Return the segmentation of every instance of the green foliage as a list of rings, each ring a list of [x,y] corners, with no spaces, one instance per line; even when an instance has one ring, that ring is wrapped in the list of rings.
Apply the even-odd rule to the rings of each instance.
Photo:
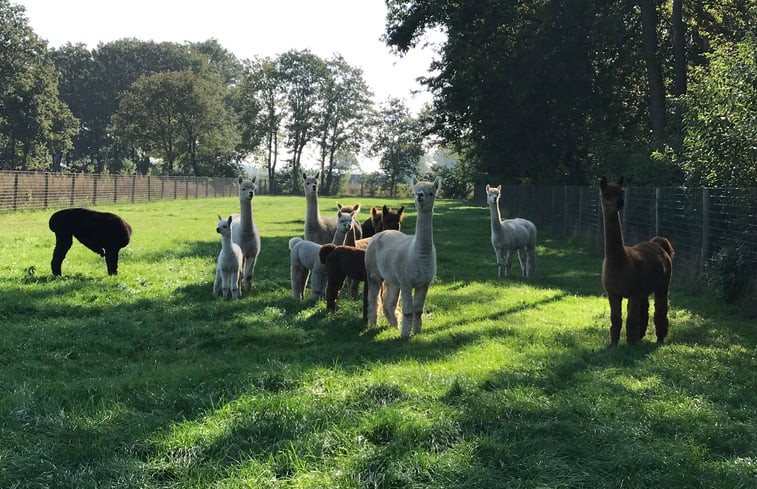
[[[757,41],[751,36],[741,42],[720,44],[709,57],[709,65],[694,70],[689,91],[682,101],[683,125],[683,143],[682,156],[690,185],[748,187],[757,187],[757,116]]]
[[[741,247],[729,247],[718,250],[705,262],[704,273],[708,286],[716,293],[718,297],[729,302],[734,302],[749,295],[754,279],[754,270],[748,266],[749,262],[746,250]]]
[[[360,301],[343,298],[336,314],[327,314],[323,304],[290,299],[288,238],[302,233],[303,197],[257,196],[254,201],[255,219],[263,240],[252,292],[236,302],[211,298],[211,285],[219,243],[215,214],[238,210],[236,197],[103,207],[126,218],[135,229],[131,244],[122,251],[119,276],[107,277],[103,260],[76,241],[63,265],[63,277],[51,277],[48,266],[55,239],[47,226],[50,211],[0,215],[0,283],[1,367],[0,487],[98,488],[105,487],[405,488],[620,487],[751,487],[754,481],[757,440],[757,380],[752,373],[757,334],[752,323],[707,295],[676,286],[671,293],[671,335],[662,347],[648,339],[634,347],[607,348],[608,306],[600,284],[601,257],[543,235],[539,240],[537,273],[531,278],[496,279],[496,262],[489,243],[489,213],[483,208],[445,199],[437,201],[433,227],[439,272],[429,291],[423,333],[404,341],[383,321],[370,329],[360,322]],[[408,200],[363,199],[363,207],[408,205]],[[415,215],[411,204],[402,229],[412,233]],[[335,198],[320,201],[322,211],[335,208]]]

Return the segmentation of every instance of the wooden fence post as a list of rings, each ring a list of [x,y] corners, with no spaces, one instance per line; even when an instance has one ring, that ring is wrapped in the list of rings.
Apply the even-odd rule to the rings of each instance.
[[[136,180],[136,175],[135,173],[132,177],[131,199],[131,203],[134,203],[135,201]]]
[[[18,179],[19,175],[17,171],[15,174],[14,172],[13,194],[13,212],[17,211],[18,207],[17,201],[18,195]]]
[[[97,196],[97,192],[98,174],[94,174],[93,177],[93,189],[92,204],[96,206]]]
[[[114,183],[113,202],[114,203],[118,202],[117,201],[118,193],[118,175],[113,175]]]
[[[70,201],[70,207],[73,207],[75,199],[75,191],[76,173],[71,174],[71,180]]]
[[[48,209],[49,195],[49,178],[50,174],[49,173],[45,173],[44,184],[44,209]]]

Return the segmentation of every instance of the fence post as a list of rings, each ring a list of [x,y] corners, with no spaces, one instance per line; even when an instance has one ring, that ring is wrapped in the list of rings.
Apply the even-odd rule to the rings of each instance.
[[[73,173],[71,179],[70,201],[70,207],[73,207],[75,198],[75,191],[76,173]]]
[[[709,257],[710,245],[710,195],[709,188],[703,188],[702,195],[702,240],[700,254],[700,269],[702,269],[706,261]]]
[[[173,183],[174,181],[174,186],[173,199],[176,200],[177,198],[177,181],[174,176],[174,178]]]
[[[660,233],[660,216],[661,194],[661,188],[657,187],[655,189],[655,202],[654,206],[655,218],[655,231],[654,235],[659,237]]]
[[[149,175],[148,174],[146,178],[147,182],[147,201],[150,202],[151,202],[151,180]]]
[[[131,203],[134,203],[135,201],[135,197],[136,179],[136,175],[135,173],[132,177],[131,199]]]
[[[17,211],[18,206],[17,202],[18,192],[18,172],[17,172],[15,173],[14,173],[13,194],[13,212]]]
[[[114,175],[113,177],[114,181],[113,204],[117,202],[118,192],[118,175]]]
[[[45,173],[44,186],[44,209],[48,208],[49,197],[48,199],[49,193],[49,178],[50,174],[49,173]]]
[[[93,193],[92,202],[93,206],[96,205],[97,197],[97,192],[98,174],[94,174],[93,177]]]

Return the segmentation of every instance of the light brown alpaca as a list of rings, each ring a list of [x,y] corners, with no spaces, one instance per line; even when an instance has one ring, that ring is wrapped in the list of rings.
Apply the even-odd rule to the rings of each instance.
[[[669,240],[663,237],[655,237],[648,241],[641,242],[633,246],[624,246],[620,215],[624,202],[624,189],[622,176],[616,184],[610,183],[603,177],[600,182],[600,197],[604,221],[604,257],[602,271],[602,283],[608,297],[611,317],[610,341],[613,346],[618,344],[622,323],[622,299],[628,297],[626,330],[627,344],[635,344],[645,336],[649,318],[649,295],[655,293],[655,307],[654,320],[657,342],[662,344],[668,332],[669,324],[667,316],[668,306],[668,291],[672,270],[673,248]]]

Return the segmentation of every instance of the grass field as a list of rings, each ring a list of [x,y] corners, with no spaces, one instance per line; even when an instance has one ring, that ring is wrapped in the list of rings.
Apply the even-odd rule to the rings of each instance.
[[[257,196],[253,215],[263,237],[252,293],[233,303],[211,297],[215,259],[220,248],[215,215],[237,211],[236,198],[99,207],[122,215],[135,228],[131,245],[122,251],[118,277],[107,277],[104,260],[75,242],[63,265],[63,277],[53,278],[48,269],[55,237],[46,227],[50,212],[0,214],[0,488],[655,488],[757,488],[757,330],[754,323],[685,284],[676,283],[671,292],[671,331],[665,346],[655,345],[653,334],[637,346],[608,348],[609,314],[598,276],[602,257],[541,236],[535,277],[498,279],[486,209],[455,201],[438,201],[434,223],[439,273],[428,294],[423,334],[402,341],[382,318],[377,328],[361,325],[358,301],[343,300],[336,315],[325,314],[324,305],[290,299],[287,239],[303,232],[304,198]],[[388,202],[391,206],[409,205],[403,231],[413,233],[415,213],[410,200]],[[336,199],[321,199],[321,212],[331,209]],[[385,201],[362,199],[364,210]]]

